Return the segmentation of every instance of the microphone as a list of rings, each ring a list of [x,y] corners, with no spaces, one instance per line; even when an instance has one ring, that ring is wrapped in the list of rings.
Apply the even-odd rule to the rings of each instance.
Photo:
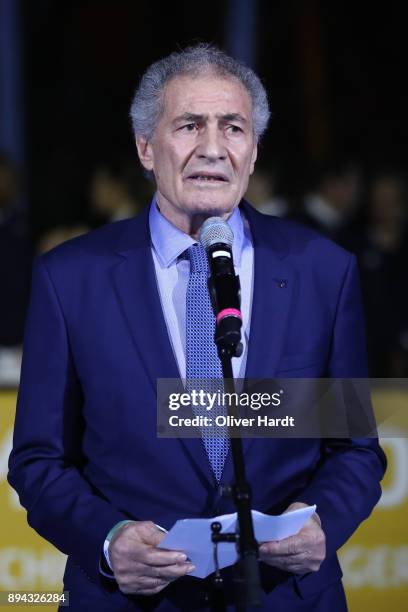
[[[210,272],[209,289],[216,320],[215,341],[218,347],[226,349],[233,355],[239,357],[242,353],[241,333],[242,319],[240,308],[240,284],[238,275],[235,275],[232,251],[233,233],[229,225],[221,217],[210,217],[202,224],[199,234],[199,239],[207,253]]]

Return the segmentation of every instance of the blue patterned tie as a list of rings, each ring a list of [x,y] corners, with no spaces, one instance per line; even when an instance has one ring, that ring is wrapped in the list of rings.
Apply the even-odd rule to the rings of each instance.
[[[186,303],[186,368],[187,388],[198,388],[188,379],[204,379],[199,387],[208,392],[223,392],[222,379],[222,369],[214,341],[215,325],[215,318],[207,285],[208,273],[208,261],[204,247],[200,244],[194,244],[186,251],[187,257],[190,261],[190,275],[187,288]],[[218,436],[209,435],[210,431],[203,427],[202,432],[202,439],[212,468],[217,481],[220,481],[229,446],[227,429],[216,428]],[[200,408],[194,410],[196,414],[205,414],[213,418],[213,423],[217,414],[226,414],[226,409],[222,406],[215,405],[210,413]],[[214,379],[218,379],[221,384],[214,385]]]

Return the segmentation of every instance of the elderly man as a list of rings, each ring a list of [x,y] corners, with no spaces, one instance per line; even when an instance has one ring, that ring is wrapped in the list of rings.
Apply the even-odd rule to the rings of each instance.
[[[131,114],[140,162],[154,178],[158,189],[149,209],[134,219],[118,222],[66,243],[38,259],[35,266],[9,479],[27,510],[29,524],[68,556],[64,579],[72,610],[208,610],[212,582],[188,576],[194,569],[183,552],[158,549],[165,528],[169,529],[179,517],[209,517],[235,510],[230,499],[221,496],[219,484],[230,484],[233,474],[230,450],[226,442],[216,448],[198,439],[158,439],[156,435],[156,382],[159,377],[176,378],[200,374],[219,375],[207,295],[197,302],[207,277],[206,260],[196,236],[203,221],[211,215],[223,217],[234,232],[233,255],[242,290],[243,354],[234,360],[234,377],[366,377],[362,311],[354,257],[321,236],[288,222],[262,215],[242,200],[257,157],[257,147],[270,115],[265,91],[256,74],[215,48],[201,45],[173,54],[151,66],[143,76],[132,105]],[[243,441],[247,475],[253,489],[253,508],[273,514],[317,503],[317,512],[297,536],[259,546],[264,610],[322,611],[347,609],[336,552],[378,502],[385,461],[377,440],[255,439]],[[224,587],[228,606],[235,604],[228,569]],[[197,319],[211,341],[197,346]]]

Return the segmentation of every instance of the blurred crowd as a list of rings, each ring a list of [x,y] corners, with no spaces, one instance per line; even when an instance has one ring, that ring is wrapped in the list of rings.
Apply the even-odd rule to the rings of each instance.
[[[257,170],[251,179],[246,198],[261,212],[287,218],[313,228],[356,255],[359,263],[365,313],[370,376],[379,378],[408,377],[408,294],[404,286],[408,261],[408,197],[405,177],[394,168],[382,168],[370,173],[363,171],[357,162],[341,160],[322,164],[310,173],[310,181],[301,194],[287,196],[279,184],[279,176],[275,170],[265,166]],[[17,384],[24,327],[24,320],[28,302],[31,267],[34,256],[45,252],[71,238],[89,231],[103,224],[134,216],[150,201],[154,184],[142,179],[135,161],[106,162],[97,164],[90,175],[86,191],[87,208],[78,223],[47,228],[35,241],[30,233],[27,212],[21,204],[22,185],[16,170],[6,155],[0,154],[0,384]]]
[[[357,163],[350,161],[333,161],[322,165],[314,170],[309,189],[302,195],[289,202],[279,192],[275,173],[266,170],[258,171],[251,182],[247,198],[262,212],[288,218],[311,227],[354,254],[358,258],[365,311],[367,344],[370,378],[408,377],[408,293],[405,289],[408,263],[408,197],[405,177],[394,168],[380,168],[370,174],[363,172]]]

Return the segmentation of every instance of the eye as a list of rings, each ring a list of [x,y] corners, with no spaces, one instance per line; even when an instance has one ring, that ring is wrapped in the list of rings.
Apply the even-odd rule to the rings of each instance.
[[[189,132],[192,132],[198,129],[198,124],[193,122],[194,123],[189,123],[181,126],[179,129],[182,130]]]
[[[238,126],[234,124],[230,124],[228,125],[227,126],[227,130],[232,133],[235,134],[243,132],[243,130]]]

